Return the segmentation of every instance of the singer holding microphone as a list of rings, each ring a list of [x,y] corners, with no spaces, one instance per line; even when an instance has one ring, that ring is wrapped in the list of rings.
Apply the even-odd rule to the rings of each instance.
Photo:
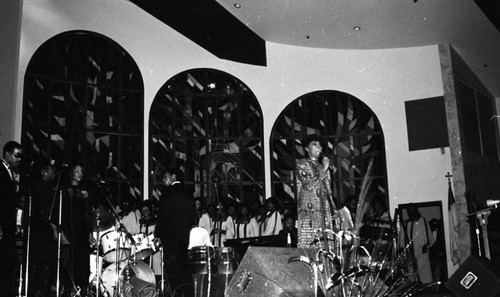
[[[306,154],[305,158],[301,159],[296,162],[296,171],[295,169],[297,188],[297,206],[298,218],[297,222],[298,234],[298,248],[307,248],[313,245],[319,245],[324,248],[327,243],[333,238],[333,234],[327,234],[326,230],[334,231],[334,217],[336,217],[336,206],[334,204],[330,186],[331,182],[330,169],[336,171],[331,167],[329,158],[322,155],[323,148],[321,136],[316,135],[308,135],[302,141],[302,145]]]

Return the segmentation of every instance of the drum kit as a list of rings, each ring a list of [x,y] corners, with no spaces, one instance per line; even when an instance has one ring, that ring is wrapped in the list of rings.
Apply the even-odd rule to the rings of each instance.
[[[144,260],[158,252],[161,252],[161,248],[156,245],[152,234],[148,236],[143,234],[130,235],[124,227],[119,223],[117,228],[114,217],[104,212],[96,211],[94,216],[93,233],[95,238],[98,239],[95,245],[95,252],[91,254],[91,271],[89,289],[91,296],[99,297],[130,296],[142,296],[153,297],[158,295],[156,287],[156,279],[153,269]],[[162,274],[162,284],[163,282],[163,272]],[[140,289],[140,293],[136,292]]]

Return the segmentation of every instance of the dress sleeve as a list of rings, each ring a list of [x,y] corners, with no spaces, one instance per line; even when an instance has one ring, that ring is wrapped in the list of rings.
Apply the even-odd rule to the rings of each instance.
[[[309,177],[307,165],[303,160],[298,160],[296,163],[295,173],[297,186],[297,193],[300,193],[302,189],[307,181]]]

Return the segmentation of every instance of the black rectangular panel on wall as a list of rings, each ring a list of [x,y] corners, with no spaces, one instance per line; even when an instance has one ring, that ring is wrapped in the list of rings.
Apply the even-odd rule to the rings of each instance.
[[[481,145],[479,121],[475,92],[473,88],[457,80],[456,85],[456,89],[461,132],[460,134],[464,141],[464,145],[466,149],[481,154]]]
[[[484,156],[491,158],[496,161],[498,161],[498,153],[497,136],[496,127],[498,118],[496,118],[495,109],[492,100],[486,96],[478,92],[476,94],[477,98],[477,102],[479,118],[480,134],[481,136],[482,152]]]
[[[405,106],[407,127],[409,151],[448,147],[449,145],[445,106],[444,101],[444,96],[415,100],[405,102]]]

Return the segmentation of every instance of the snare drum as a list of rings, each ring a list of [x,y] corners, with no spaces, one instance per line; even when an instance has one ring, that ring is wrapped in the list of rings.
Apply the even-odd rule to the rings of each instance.
[[[214,247],[206,246],[196,246],[188,251],[189,263],[190,269],[192,274],[206,274],[210,271],[211,275],[217,273],[217,252]]]
[[[112,263],[118,262],[127,259],[130,255],[130,246],[127,241],[124,233],[121,233],[113,230],[103,234],[100,239],[100,247],[102,251],[103,259],[105,262]]]

